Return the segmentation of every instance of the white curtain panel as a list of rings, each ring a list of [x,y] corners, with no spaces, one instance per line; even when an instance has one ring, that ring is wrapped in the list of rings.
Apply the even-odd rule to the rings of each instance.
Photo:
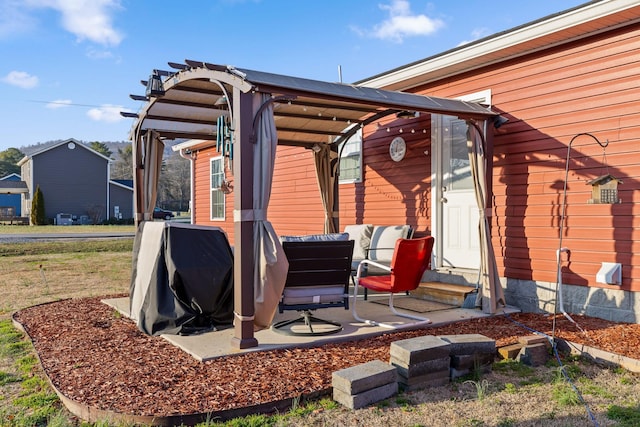
[[[273,113],[273,105],[269,101],[271,97],[268,93],[260,96],[255,96],[253,110],[255,114],[265,102],[269,102],[260,115],[256,132],[257,141],[254,146],[254,169],[253,192],[254,220],[254,273],[255,325],[261,328],[269,327],[273,319],[284,288],[288,267],[288,262],[278,237],[272,225],[267,219],[266,214],[270,199],[277,143],[277,133]]]
[[[150,221],[153,219],[152,214],[157,198],[157,189],[164,148],[164,144],[159,138],[157,132],[148,130],[143,135],[138,131],[133,141],[134,187],[136,192],[135,203],[135,217],[137,224],[141,221]]]

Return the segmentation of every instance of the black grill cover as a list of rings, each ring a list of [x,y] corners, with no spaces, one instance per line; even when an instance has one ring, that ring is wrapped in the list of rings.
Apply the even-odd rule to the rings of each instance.
[[[188,334],[229,327],[233,320],[233,254],[225,233],[219,228],[167,222],[143,222],[136,234],[133,252],[133,267],[130,291],[130,313],[140,330],[150,335],[171,334]]]

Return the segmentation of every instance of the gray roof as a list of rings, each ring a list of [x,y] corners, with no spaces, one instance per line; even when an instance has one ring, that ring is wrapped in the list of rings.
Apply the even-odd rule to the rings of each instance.
[[[28,188],[26,182],[22,181],[0,180],[0,194],[9,194],[28,193]]]

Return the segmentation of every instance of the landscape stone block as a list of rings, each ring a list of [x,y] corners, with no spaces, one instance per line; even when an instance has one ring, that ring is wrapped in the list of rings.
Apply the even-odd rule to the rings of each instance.
[[[335,391],[336,389],[346,394],[355,395],[377,387],[397,382],[397,371],[395,367],[378,359],[373,361],[336,371],[332,373],[332,385]]]
[[[334,388],[333,391],[333,399],[337,402],[351,409],[358,409],[385,399],[386,399],[398,393],[398,383],[394,381],[394,382],[387,384],[356,394],[347,393],[342,390]]]
[[[538,335],[527,335],[529,336],[518,337],[518,342],[525,345],[526,346],[536,344],[541,344],[539,343],[545,344],[549,347],[551,346],[550,342],[546,337]]]
[[[480,334],[461,334],[457,335],[443,335],[438,337],[450,344],[450,354],[453,355],[471,354],[480,353],[488,353],[495,354],[496,352],[495,340],[492,339]]]
[[[444,371],[448,373],[450,362],[450,357],[446,355],[446,357],[408,365],[391,357],[390,364],[395,366],[400,376],[407,378],[427,374],[433,372],[437,372]]]
[[[531,345],[524,347],[516,358],[516,360],[526,365],[531,366],[541,366],[545,364],[548,360],[549,354],[547,346],[543,343],[539,343],[537,344]]]
[[[449,383],[450,379],[450,373],[448,369],[446,371],[434,372],[419,376],[409,378],[399,377],[399,383],[402,389],[405,390],[410,391],[424,388],[441,386]]]
[[[521,343],[516,343],[518,344],[513,344],[505,346],[498,348],[498,354],[501,358],[506,359],[514,359],[517,357],[521,350],[525,345]]]
[[[491,366],[495,358],[495,353],[486,354],[488,353],[478,353],[474,354],[451,355],[451,367],[459,369],[473,369],[486,366],[487,365]]]
[[[436,336],[427,335],[414,338],[396,341],[391,343],[390,350],[391,357],[400,362],[408,365],[441,358],[448,357],[450,353],[449,348],[449,344]]]

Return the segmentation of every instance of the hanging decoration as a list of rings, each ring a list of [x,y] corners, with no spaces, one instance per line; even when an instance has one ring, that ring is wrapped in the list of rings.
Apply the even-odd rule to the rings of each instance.
[[[233,134],[229,118],[221,115],[217,120],[217,125],[216,129],[217,133],[216,138],[216,148],[218,152],[229,160],[229,166],[231,170],[231,162],[233,159]]]
[[[230,172],[233,174],[233,132],[229,117],[222,115],[218,117],[216,125],[216,149],[226,160],[226,164]],[[225,176],[220,188],[226,195],[233,191],[233,186],[229,180],[228,181]]]

